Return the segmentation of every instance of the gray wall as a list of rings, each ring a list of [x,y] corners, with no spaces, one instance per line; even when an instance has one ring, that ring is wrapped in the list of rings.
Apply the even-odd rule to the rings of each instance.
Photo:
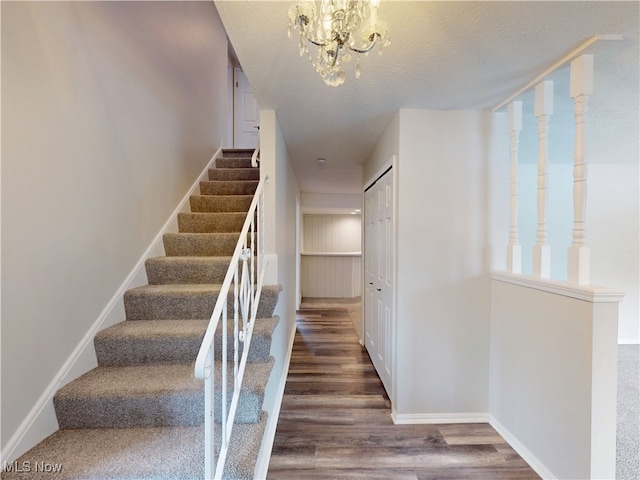
[[[227,134],[227,39],[212,2],[2,2],[2,414],[2,444],[4,448],[126,277]]]

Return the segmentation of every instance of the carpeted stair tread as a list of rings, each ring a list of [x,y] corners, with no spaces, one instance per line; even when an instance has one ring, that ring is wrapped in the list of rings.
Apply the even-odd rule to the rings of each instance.
[[[1,479],[6,480],[52,480],[156,480],[192,480],[204,478],[204,428],[200,425],[189,427],[161,427],[114,429],[79,429],[59,430],[16,460],[16,466],[31,465],[32,469],[28,474],[4,470]],[[228,480],[253,480],[256,461],[267,420],[267,412],[262,412],[259,423],[251,424],[239,424],[234,426],[226,467],[223,477]],[[35,462],[61,465],[60,471],[54,474],[45,471],[35,472]],[[219,436],[215,448],[219,450]]]
[[[190,207],[192,212],[244,212],[246,215],[253,200],[253,195],[195,195],[190,197]]]
[[[129,290],[124,294],[126,320],[198,319],[211,317],[221,286],[217,284],[184,285],[178,284],[170,284],[168,285],[149,285],[137,287]],[[282,287],[278,285],[268,285],[263,287],[256,317],[264,318],[272,316]],[[227,307],[230,315],[233,311],[233,303],[232,292],[229,292]]]
[[[94,339],[94,343],[99,366],[117,366],[178,363],[189,364],[194,363],[202,342],[209,320],[181,320],[123,321],[99,332]],[[269,318],[256,318],[248,360],[250,362],[268,362],[272,335],[279,320],[278,316]],[[223,326],[219,323],[215,340],[215,348],[216,358],[221,358],[222,335],[220,335]],[[227,341],[230,349],[233,341],[233,322],[229,322]]]
[[[260,180],[260,170],[257,168],[213,168],[208,170],[208,178],[210,181],[219,180],[225,181],[234,180]]]
[[[246,217],[246,212],[199,212],[195,213],[178,213],[178,222],[179,232],[190,233],[225,233],[240,232],[244,224]]]
[[[16,465],[22,465],[26,462],[33,467],[30,473],[3,472],[2,480],[24,480],[28,479],[41,480],[163,480],[167,479],[182,480],[204,479],[204,428],[200,425],[193,427],[163,427],[112,429],[75,429],[59,430],[19,458]],[[36,462],[44,462],[62,465],[60,473],[35,472]]]
[[[235,425],[232,432],[229,451],[223,475],[224,480],[247,480],[256,478],[254,472],[268,417],[267,412],[262,411],[260,417],[259,422],[247,424],[241,424]],[[217,445],[215,449],[220,449]]]
[[[254,194],[259,182],[256,180],[244,180],[240,181],[200,181],[200,191],[201,195],[252,195]]]
[[[203,422],[204,400],[203,381],[195,378],[192,365],[171,364],[115,367],[97,367],[61,388],[54,397],[54,404],[60,428],[115,428],[138,427],[180,426],[198,425]]]
[[[160,284],[211,284],[223,282],[227,272],[231,258],[230,256],[216,257],[211,256],[207,257],[188,257],[158,257],[147,259],[145,263],[148,283],[151,285]]]
[[[256,423],[259,419],[265,391],[269,376],[274,364],[274,358],[270,357],[268,362],[262,363],[248,363],[243,378],[242,387],[237,407],[235,421],[237,423]],[[232,357],[230,356],[227,366],[227,402],[229,407],[233,394],[233,368]],[[216,387],[214,397],[214,416],[217,422],[221,419],[222,397],[222,390]],[[215,360],[215,385],[220,385],[222,381],[221,370],[221,361]]]
[[[192,364],[195,360],[208,324],[209,320],[150,320],[148,321],[123,321],[99,332],[94,339],[94,343],[99,366],[119,366],[161,364]]]
[[[195,378],[193,364],[147,365],[112,367],[97,367],[61,388],[53,398],[60,429],[89,428],[111,428],[185,426],[200,425],[204,420],[204,381]],[[252,423],[258,421],[267,381],[274,362],[271,357],[267,363],[247,363],[236,415],[236,423]],[[216,407],[215,413],[216,422],[220,420],[222,391],[217,387],[214,394]],[[232,365],[229,361],[227,382],[228,388],[228,401],[231,400],[233,386]],[[221,384],[221,362],[216,360],[214,369],[216,386]]]
[[[167,233],[163,235],[163,240],[166,256],[232,256],[239,238],[239,233]]]

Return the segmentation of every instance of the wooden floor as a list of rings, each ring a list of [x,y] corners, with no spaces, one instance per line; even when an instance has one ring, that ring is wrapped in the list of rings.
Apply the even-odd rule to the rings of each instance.
[[[268,479],[402,479],[425,480],[429,479],[524,480],[540,478],[488,424],[394,425],[390,416],[390,402],[366,352],[360,345],[346,308],[316,308],[304,308],[298,312],[297,331],[268,473]]]

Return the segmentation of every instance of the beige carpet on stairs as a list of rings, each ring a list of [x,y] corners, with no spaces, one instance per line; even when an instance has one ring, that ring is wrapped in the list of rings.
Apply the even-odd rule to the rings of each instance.
[[[248,151],[225,151],[209,172],[209,180],[200,183],[201,194],[190,198],[191,212],[178,215],[179,232],[166,234],[163,238],[166,256],[148,259],[145,264],[149,284],[129,290],[124,295],[126,319],[98,333],[94,341],[99,366],[59,389],[53,398],[60,429],[16,460],[4,465],[1,479],[116,479],[123,480],[204,478],[204,383],[194,377],[194,362],[259,179],[259,169],[252,168]],[[269,356],[272,334],[279,320],[273,316],[281,286],[265,286],[262,293],[236,420],[225,478],[251,479],[267,419],[261,404],[274,359]],[[221,393],[216,391],[216,420],[220,418]],[[216,360],[216,377],[219,385],[221,365]],[[228,300],[229,311],[233,312],[233,302]],[[222,344],[217,338],[218,353]]]

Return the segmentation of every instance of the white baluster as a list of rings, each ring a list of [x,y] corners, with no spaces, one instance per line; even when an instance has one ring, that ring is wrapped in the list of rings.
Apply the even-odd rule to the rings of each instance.
[[[550,278],[550,247],[547,243],[547,229],[546,224],[547,202],[548,169],[547,164],[547,141],[549,116],[553,113],[553,82],[545,81],[537,85],[535,89],[535,115],[538,120],[538,145],[537,184],[537,209],[538,217],[536,243],[533,248],[532,262],[532,269],[533,275],[539,278]]]
[[[508,105],[508,128],[510,139],[510,156],[511,160],[510,169],[510,215],[509,242],[507,248],[507,269],[508,273],[521,274],[521,247],[518,243],[517,209],[518,207],[517,184],[518,180],[518,152],[519,134],[522,128],[522,102],[516,101]]]
[[[586,215],[587,183],[587,174],[585,140],[585,119],[587,111],[587,96],[593,93],[593,55],[582,55],[571,62],[570,95],[574,99],[575,131],[574,158],[573,178],[574,178],[573,194],[574,220],[572,245],[568,248],[568,282],[584,285],[589,285],[590,253],[585,241],[586,237],[586,229],[585,225]]]

